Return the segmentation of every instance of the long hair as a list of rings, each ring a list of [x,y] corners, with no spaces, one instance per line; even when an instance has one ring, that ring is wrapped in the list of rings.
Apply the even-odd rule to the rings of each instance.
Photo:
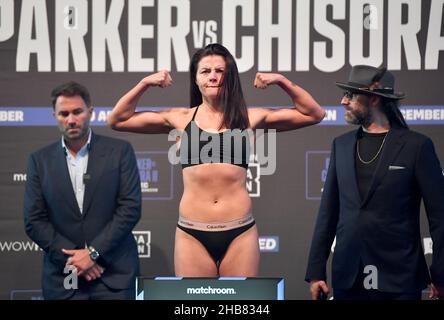
[[[386,116],[391,126],[396,126],[402,128],[409,129],[409,128],[399,108],[399,100],[395,100],[386,98],[382,98],[381,101],[381,110]]]
[[[202,95],[196,83],[196,75],[199,61],[206,56],[215,55],[221,56],[224,58],[226,65],[221,89],[220,100],[223,111],[223,119],[219,129],[223,126],[229,129],[239,128],[240,129],[245,129],[249,127],[248,113],[242,89],[237,66],[234,58],[228,50],[220,44],[214,43],[215,44],[210,44],[196,52],[191,59],[189,71],[190,73],[190,107],[199,106],[202,102]]]

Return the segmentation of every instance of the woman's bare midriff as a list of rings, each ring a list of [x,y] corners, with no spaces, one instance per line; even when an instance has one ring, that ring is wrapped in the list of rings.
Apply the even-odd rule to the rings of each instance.
[[[202,164],[189,167],[183,169],[184,192],[180,203],[179,210],[180,215],[190,220],[206,222],[225,222],[242,218],[251,212],[251,201],[246,186],[246,170],[242,167],[230,164],[218,163],[212,163],[210,164]]]

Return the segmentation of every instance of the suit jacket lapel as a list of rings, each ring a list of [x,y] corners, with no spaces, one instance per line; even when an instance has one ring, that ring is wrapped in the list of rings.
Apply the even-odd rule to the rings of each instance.
[[[389,165],[393,163],[403,146],[404,142],[401,138],[405,131],[396,128],[392,128],[389,132],[386,138],[385,144],[382,151],[381,156],[378,162],[375,173],[372,180],[369,190],[366,196],[361,205],[362,208],[366,205],[378,186],[381,182],[388,171]]]
[[[63,197],[65,198],[67,205],[69,205],[75,214],[81,215],[72,185],[71,179],[69,173],[65,152],[60,144],[56,144],[56,147],[54,151],[53,159],[55,160],[54,164],[54,168],[55,174],[53,175],[56,182],[55,182],[58,187],[57,190],[59,190]]]
[[[86,215],[89,208],[91,204],[95,191],[99,184],[100,179],[103,173],[104,169],[106,165],[106,155],[107,151],[105,146],[99,142],[100,138],[93,134],[91,138],[91,142],[89,151],[87,171],[89,178],[85,183],[85,190],[83,210],[83,215]]]
[[[343,161],[337,161],[337,163],[343,163],[344,167],[342,168],[342,172],[345,172],[346,181],[346,185],[350,186],[349,191],[351,195],[356,201],[359,204],[361,201],[360,195],[358,189],[355,167],[355,147],[357,139],[358,130],[356,130],[355,134],[350,135],[343,145],[344,150],[338,150],[340,154],[336,157],[344,157]]]

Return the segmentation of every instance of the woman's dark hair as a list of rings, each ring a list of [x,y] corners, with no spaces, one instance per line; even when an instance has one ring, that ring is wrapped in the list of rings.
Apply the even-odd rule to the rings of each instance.
[[[408,129],[409,128],[399,108],[399,100],[395,100],[386,98],[382,98],[381,101],[381,110],[386,116],[391,126],[396,126],[402,128]]]
[[[193,56],[190,63],[190,107],[199,106],[202,102],[202,95],[196,83],[196,75],[199,61],[206,56],[215,55],[222,56],[224,59],[226,64],[221,91],[220,98],[223,109],[223,119],[219,129],[223,126],[230,129],[238,128],[241,129],[245,129],[249,127],[249,123],[247,107],[244,98],[240,80],[237,66],[234,58],[228,50],[220,44],[215,43],[208,45],[204,48],[197,51]]]
[[[82,85],[73,81],[71,81],[60,85],[53,89],[51,93],[51,100],[53,108],[55,110],[55,105],[58,97],[61,96],[73,97],[74,96],[80,96],[84,101],[86,106],[89,107],[91,106],[91,101],[89,91]]]

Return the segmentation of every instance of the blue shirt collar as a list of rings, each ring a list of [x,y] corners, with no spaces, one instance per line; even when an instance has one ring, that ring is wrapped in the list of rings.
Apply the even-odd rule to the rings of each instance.
[[[90,149],[91,139],[92,135],[92,131],[90,127],[88,130],[88,139],[84,146],[79,150],[78,154],[81,156],[83,156],[86,152],[86,151]],[[71,153],[69,153],[63,137],[62,135],[61,141],[63,150],[65,154],[65,155],[69,155]]]

